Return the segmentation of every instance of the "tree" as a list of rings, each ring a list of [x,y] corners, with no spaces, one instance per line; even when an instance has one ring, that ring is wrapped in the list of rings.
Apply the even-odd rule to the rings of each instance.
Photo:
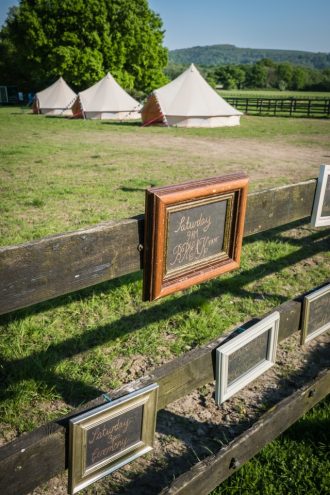
[[[181,64],[176,64],[170,61],[169,62],[167,66],[164,71],[167,77],[171,80],[173,80],[179,76],[183,71],[187,69],[187,65]]]
[[[301,67],[293,67],[293,69],[291,81],[291,89],[296,90],[302,90],[306,85],[306,84],[308,77],[308,73],[306,69]]]
[[[247,73],[247,87],[254,88],[264,88],[267,86],[268,68],[263,63],[257,62],[257,63],[249,67]]]
[[[134,79],[134,85],[136,89],[147,91],[154,89],[167,82],[167,78],[163,75],[163,68],[166,67],[168,59],[168,52],[162,45],[164,33],[162,29],[162,21],[159,16],[149,9],[147,0],[105,0],[108,7],[112,45],[112,51],[108,53],[108,65],[113,68],[115,74],[116,66],[122,64],[122,71],[128,78],[131,74]]]
[[[215,76],[219,83],[226,89],[241,89],[244,84],[246,76],[245,70],[244,70],[243,66],[230,65],[226,65],[218,68],[215,72]]]
[[[109,70],[126,89],[135,89],[147,92],[168,81],[162,72],[167,63],[167,50],[162,45],[164,35],[161,18],[149,8],[147,0],[21,0],[19,6],[11,9],[5,25],[0,34],[0,52],[1,58],[0,67],[6,83],[15,84],[24,83],[35,89],[39,89],[61,75],[74,87],[81,90],[96,82]]]
[[[290,88],[291,87],[293,72],[293,67],[289,62],[285,62],[283,63],[279,63],[277,66],[277,76],[279,83],[281,82],[282,86],[284,84],[286,88]]]

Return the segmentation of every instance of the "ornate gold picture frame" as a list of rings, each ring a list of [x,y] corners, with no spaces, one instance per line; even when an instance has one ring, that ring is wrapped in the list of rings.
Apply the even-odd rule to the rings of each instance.
[[[158,385],[153,384],[114,401],[95,408],[72,419],[69,424],[69,493],[74,494],[96,481],[153,449],[157,407]]]

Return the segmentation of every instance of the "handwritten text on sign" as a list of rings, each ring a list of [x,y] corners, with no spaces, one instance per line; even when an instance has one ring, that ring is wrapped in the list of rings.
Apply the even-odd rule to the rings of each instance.
[[[321,215],[323,217],[330,216],[330,174],[327,179],[323,203]]]
[[[267,359],[267,355],[269,338],[269,331],[268,331],[255,338],[244,346],[234,352],[229,356],[228,373],[228,385],[231,385],[236,379],[240,378],[256,366]]]
[[[227,203],[225,200],[215,202],[175,211],[169,213],[168,228],[168,234],[166,260],[166,273],[170,273],[175,270],[179,269],[188,265],[192,265],[210,257],[218,255],[223,250],[224,232]]]
[[[86,464],[87,468],[92,466],[121,452],[140,441],[141,437],[141,433],[143,412],[143,406],[140,406],[96,426],[88,430],[87,435]]]
[[[330,322],[330,292],[326,292],[326,293],[322,295],[310,303],[310,308],[308,324],[307,334],[313,333],[325,325]]]

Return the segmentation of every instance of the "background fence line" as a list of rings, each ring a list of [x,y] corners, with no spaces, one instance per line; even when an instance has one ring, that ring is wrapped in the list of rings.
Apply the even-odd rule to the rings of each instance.
[[[316,117],[325,118],[330,116],[330,98],[293,98],[253,97],[224,97],[225,100],[231,105],[249,115],[260,115],[312,117]]]

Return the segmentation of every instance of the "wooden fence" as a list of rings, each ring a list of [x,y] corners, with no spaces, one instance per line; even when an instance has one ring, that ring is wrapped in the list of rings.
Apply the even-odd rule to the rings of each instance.
[[[0,313],[3,314],[142,269],[140,246],[143,242],[143,216],[119,222],[108,222],[91,228],[49,237],[22,245],[0,248]],[[318,376],[299,390],[280,402],[251,427],[216,454],[197,464],[188,472],[176,479],[163,493],[206,494],[233,472],[233,458],[240,466],[294,422],[311,407],[330,392],[330,371],[320,370]],[[67,442],[68,420],[79,412],[88,410],[105,402],[103,395],[65,416],[23,435],[0,448],[0,493],[7,495],[23,495],[67,468]],[[158,410],[214,379],[214,367],[215,349],[238,330],[233,329],[211,342],[163,365],[139,379],[117,390],[109,392],[113,400],[150,383],[159,383]],[[313,179],[296,184],[249,194],[245,231],[245,237],[299,220],[310,218],[317,181]],[[279,342],[300,330],[303,297],[299,297],[276,308],[280,313]]]
[[[318,98],[314,99],[308,98],[271,98],[265,97],[261,98],[239,97],[225,97],[226,101],[238,109],[249,115],[266,115],[304,117],[313,117],[326,118],[330,116],[330,98]]]

